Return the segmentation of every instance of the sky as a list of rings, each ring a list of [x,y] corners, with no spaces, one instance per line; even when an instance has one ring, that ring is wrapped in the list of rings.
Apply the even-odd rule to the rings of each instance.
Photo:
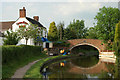
[[[19,17],[19,9],[22,9],[24,6],[26,9],[27,18],[28,17],[33,18],[33,16],[39,16],[39,22],[44,25],[47,29],[48,30],[51,22],[55,21],[56,25],[61,22],[64,21],[66,27],[74,20],[72,19],[79,20],[84,20],[85,22],[85,27],[92,27],[95,25],[92,23],[96,23],[96,20],[94,18],[97,14],[98,11],[99,13],[99,8],[102,8],[104,6],[109,7],[113,7],[118,8],[118,0],[86,0],[65,0],[67,1],[59,0],[58,1],[52,0],[28,0],[17,0],[19,1],[13,0],[2,0],[0,3],[0,22],[11,21],[16,21]]]

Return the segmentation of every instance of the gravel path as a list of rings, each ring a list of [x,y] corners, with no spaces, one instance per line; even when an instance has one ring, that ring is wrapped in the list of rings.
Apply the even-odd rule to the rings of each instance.
[[[16,71],[12,77],[10,78],[23,78],[25,74],[30,67],[37,62],[41,60],[41,59],[34,61],[21,68],[20,68],[17,70]]]

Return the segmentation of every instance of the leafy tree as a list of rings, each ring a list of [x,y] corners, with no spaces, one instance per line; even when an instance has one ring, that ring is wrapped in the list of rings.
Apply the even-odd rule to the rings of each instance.
[[[58,39],[58,35],[57,31],[58,33],[57,28],[54,21],[53,23],[52,21],[52,23],[50,23],[50,25],[48,33],[48,40],[53,41],[59,40]]]
[[[35,45],[39,44],[40,46],[42,44],[42,40],[41,39],[43,36],[43,31],[44,29],[46,35],[47,30],[42,27],[37,27],[37,29],[32,32],[37,34],[34,34],[32,37],[34,40]]]
[[[23,40],[25,37],[26,43],[27,46],[28,39],[33,38],[33,39],[37,37],[39,35],[38,32],[38,28],[37,27],[39,26],[31,24],[27,27],[20,27],[18,31],[19,33],[19,35]]]
[[[63,39],[64,35],[64,22],[60,22],[57,26],[58,30],[58,39],[61,40]]]
[[[64,31],[64,38],[65,40],[76,39],[77,36],[75,30],[73,30],[67,27]]]
[[[111,41],[112,43],[114,39],[115,29],[115,24],[118,23],[119,19],[120,21],[120,15],[119,17],[120,13],[120,10],[117,8],[107,7],[109,8],[103,7],[104,8],[100,8],[99,11],[95,17],[95,20],[97,20],[97,25],[95,26],[96,30],[97,36],[99,39],[103,39],[105,44],[106,43],[107,43],[109,47],[111,45]]]
[[[115,33],[115,35],[114,40],[116,53],[120,53],[120,20],[119,23],[116,24]]]
[[[87,29],[86,29],[84,24],[84,20],[79,21],[81,20],[76,20],[74,19],[72,23],[70,21],[70,25],[69,23],[68,28],[72,29],[70,30],[75,30],[75,33],[77,37],[76,36],[77,39],[84,38],[85,38],[85,36]]]
[[[120,42],[120,20],[119,23],[116,24],[115,33],[114,42],[116,43]]]
[[[17,32],[9,31],[7,31],[5,35],[4,33],[4,40],[3,38],[4,44],[5,45],[15,45],[19,42],[20,38],[21,37],[19,37]]]
[[[94,27],[90,27],[87,32],[87,34],[86,38],[91,39],[97,39],[96,29]]]
[[[119,67],[118,67],[120,64],[119,63],[119,59],[118,59],[120,56],[120,20],[119,23],[116,24],[115,32],[114,43],[113,47],[115,51],[116,56],[117,56],[115,68],[115,75],[114,73],[115,78],[118,78],[119,76]]]

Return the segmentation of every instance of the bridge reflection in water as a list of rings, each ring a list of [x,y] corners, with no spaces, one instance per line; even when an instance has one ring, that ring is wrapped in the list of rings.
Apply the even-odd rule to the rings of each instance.
[[[47,78],[90,78],[88,77],[94,78],[96,76],[98,78],[106,78],[111,77],[113,73],[112,72],[114,71],[110,71],[114,69],[114,63],[100,61],[102,60],[98,58],[100,56],[90,56],[92,57],[87,57],[83,59],[79,58],[75,58],[64,60],[63,60],[60,62],[55,63],[47,66],[46,73]],[[64,63],[64,66],[61,66],[60,63]]]
[[[77,66],[72,64],[71,67],[72,68],[68,71],[76,74],[92,74],[101,73],[103,71],[109,72],[105,64],[105,62],[103,62],[99,61],[97,64],[91,67],[86,68]]]

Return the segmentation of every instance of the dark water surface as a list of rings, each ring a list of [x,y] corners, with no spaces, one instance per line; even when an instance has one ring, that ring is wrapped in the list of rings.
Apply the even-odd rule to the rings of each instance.
[[[86,56],[82,58],[77,57],[79,58],[71,58],[59,61],[55,63],[53,63],[49,65],[45,68],[43,70],[43,77],[48,79],[49,78],[114,78],[115,71],[115,67],[114,69],[115,65],[113,63],[103,62],[100,60],[98,56]]]

